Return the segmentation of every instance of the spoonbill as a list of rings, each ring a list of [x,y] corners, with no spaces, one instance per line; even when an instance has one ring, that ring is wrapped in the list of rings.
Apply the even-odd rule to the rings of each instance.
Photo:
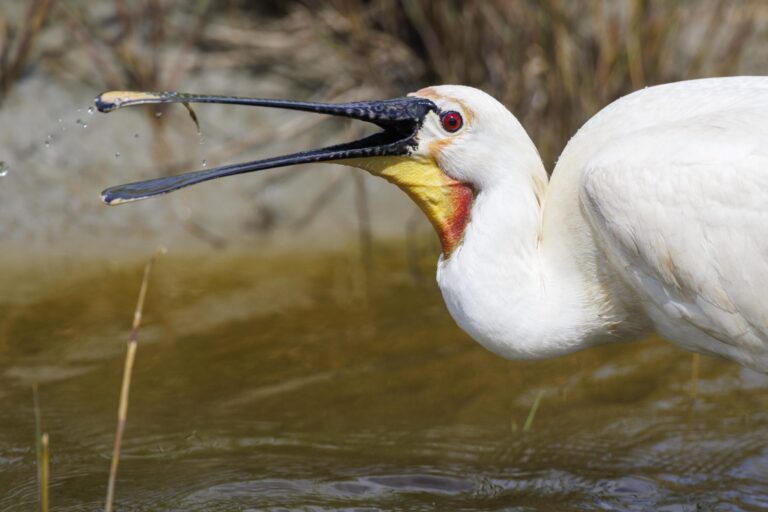
[[[424,211],[440,238],[442,249],[436,278],[448,309],[459,326],[486,348],[505,358],[534,359],[554,357],[599,344],[632,339],[653,332],[691,351],[716,355],[768,373],[768,77],[730,77],[687,81],[646,88],[614,101],[589,120],[569,141],[549,178],[535,146],[518,120],[498,100],[475,88],[453,85],[431,86],[395,100],[329,104],[175,93],[112,91],[95,98],[98,110],[105,112],[132,105],[178,102],[222,103],[291,109],[346,117],[376,124],[383,130],[360,140],[310,151],[122,185],[104,190],[102,199],[110,205],[147,198],[220,177],[310,162],[334,162],[364,169],[397,185]]]

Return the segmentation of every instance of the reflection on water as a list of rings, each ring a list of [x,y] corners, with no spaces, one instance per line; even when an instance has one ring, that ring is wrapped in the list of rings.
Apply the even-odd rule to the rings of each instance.
[[[657,340],[594,349],[552,362],[524,363],[504,361],[486,352],[454,326],[431,279],[416,280],[396,251],[381,250],[368,279],[360,279],[358,266],[347,258],[315,255],[267,260],[231,256],[191,259],[168,256],[158,261],[151,281],[135,371],[127,431],[117,487],[117,510],[757,510],[768,506],[768,378],[726,362],[703,358],[697,400],[690,398],[691,355]],[[51,434],[52,510],[81,510],[103,504],[125,345],[143,264],[92,266],[88,273],[54,272],[15,279],[5,276],[0,306],[0,396],[3,412],[0,435],[0,510],[32,510],[36,505],[31,382],[39,382],[44,428]],[[544,396],[530,431],[521,428],[537,394]]]

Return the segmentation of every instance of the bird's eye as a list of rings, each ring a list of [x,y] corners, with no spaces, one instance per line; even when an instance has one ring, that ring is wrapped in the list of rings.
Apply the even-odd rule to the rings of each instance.
[[[463,121],[462,117],[458,112],[454,111],[450,111],[443,113],[440,117],[443,128],[447,131],[452,133],[457,131],[463,126]]]

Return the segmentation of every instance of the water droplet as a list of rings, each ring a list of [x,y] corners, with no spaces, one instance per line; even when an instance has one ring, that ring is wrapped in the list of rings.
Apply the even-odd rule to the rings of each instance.
[[[88,107],[87,112],[89,115],[93,115],[94,111],[95,111],[94,107],[90,106],[92,107]]]
[[[89,126],[85,123],[83,123],[82,128],[84,129],[88,127]]]
[[[204,159],[202,161],[202,166],[203,168],[207,167],[207,161],[208,160]]]
[[[120,153],[118,152],[115,153],[115,158],[120,158]]]
[[[5,177],[8,173],[10,169],[10,167],[4,161],[0,161],[0,177]]]
[[[75,122],[77,123],[75,124],[82,124],[82,120],[79,118],[77,118]]]
[[[133,139],[138,139],[139,137],[139,133],[134,133],[133,137],[135,138]]]
[[[48,148],[52,142],[53,140],[53,136],[52,134],[48,134],[45,139],[45,147]]]
[[[161,112],[156,112],[155,115],[156,118],[159,118],[163,116],[163,113]]]

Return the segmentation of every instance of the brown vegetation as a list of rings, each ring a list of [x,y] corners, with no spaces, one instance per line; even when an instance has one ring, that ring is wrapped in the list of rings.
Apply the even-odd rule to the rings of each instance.
[[[589,116],[615,98],[642,86],[703,76],[768,73],[768,63],[763,48],[768,37],[768,5],[759,1],[727,2],[723,0],[699,3],[628,0],[622,2],[546,0],[542,2],[493,0],[485,2],[410,0],[310,0],[286,2],[194,2],[151,0],[145,2],[103,1],[96,9],[93,2],[31,2],[23,21],[16,24],[0,15],[0,96],[21,76],[33,57],[32,46],[53,9],[49,25],[64,24],[81,51],[64,52],[44,47],[39,50],[49,66],[61,70],[72,65],[65,53],[88,56],[88,64],[76,66],[82,80],[97,88],[127,88],[149,90],[171,90],[181,86],[187,74],[201,68],[247,67],[256,76],[280,77],[293,83],[295,89],[319,98],[366,97],[377,94],[398,95],[432,83],[460,83],[480,87],[503,101],[524,123],[550,163],[573,131]]]
[[[698,2],[549,0],[535,1],[332,0],[183,2],[178,0],[110,1],[97,2],[35,0],[17,24],[0,12],[0,97],[33,66],[80,81],[94,91],[112,88],[153,90],[184,89],[185,79],[204,70],[247,70],[257,81],[265,78],[284,85],[288,96],[328,101],[398,96],[434,83],[461,83],[482,88],[505,103],[527,128],[550,169],[566,141],[585,120],[615,98],[647,85],[698,77],[737,74],[768,74],[768,4],[759,0]],[[163,173],[175,173],[200,164],[165,143],[163,121],[148,110],[154,123],[155,158]],[[249,148],[266,143],[263,133],[249,132],[217,149],[211,160],[228,160]],[[350,180],[357,195],[361,248],[369,247],[364,185]],[[311,213],[290,224],[300,227],[309,223],[333,195],[320,190]],[[315,126],[313,120],[279,127],[283,141]],[[189,230],[219,248],[226,242],[200,225],[189,225]],[[269,230],[275,215],[257,213],[254,224]],[[281,173],[279,181],[291,180],[301,173]],[[44,37],[46,30],[65,33],[57,39]],[[354,180],[350,174],[339,179]]]

